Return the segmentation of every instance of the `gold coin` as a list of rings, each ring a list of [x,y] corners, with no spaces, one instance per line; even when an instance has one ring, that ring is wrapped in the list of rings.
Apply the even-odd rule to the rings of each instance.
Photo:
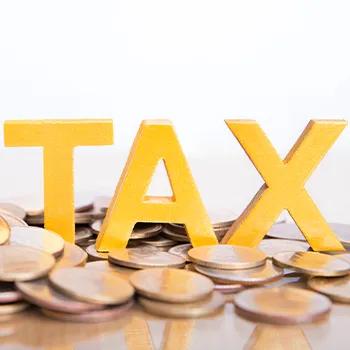
[[[192,262],[199,265],[222,269],[242,269],[256,267],[264,264],[266,260],[266,255],[257,249],[240,246],[228,245],[219,245],[204,246],[193,248],[187,252]]]
[[[1,212],[1,214],[0,214],[6,221],[10,227],[20,226],[25,227],[29,226],[28,225],[25,221],[17,217],[16,217],[9,213],[10,214],[4,213],[6,212]]]
[[[342,276],[350,273],[350,265],[349,263],[334,256],[332,256],[315,252],[280,252],[273,256],[273,261],[276,265],[288,268],[293,270],[297,272],[313,276],[323,276],[327,277],[336,276]]]
[[[70,267],[80,266],[84,266],[86,262],[87,258],[87,253],[77,246],[68,242],[65,242],[64,247],[64,251],[62,255],[58,258],[56,263],[55,268]]]
[[[51,270],[55,263],[54,257],[50,254],[30,247],[20,246],[12,246],[6,245],[4,246],[0,246],[0,281],[6,281],[10,282],[17,281],[22,281],[35,279],[46,275]]]
[[[0,217],[0,245],[1,245],[5,244],[8,240],[10,236],[10,228],[6,220],[1,216]]]
[[[205,275],[211,278],[215,278],[216,281],[223,282],[239,283],[240,284],[251,285],[264,284],[273,282],[283,278],[283,269],[279,267],[273,265],[271,261],[267,261],[265,265],[259,266],[254,268],[238,270],[228,270],[208,268],[208,267],[197,265],[194,266],[196,270],[200,273]]]
[[[256,288],[248,289],[239,293],[235,299],[235,309],[238,314],[244,317],[251,319],[255,322],[262,322],[280,324],[295,324],[312,322],[322,319],[329,314],[332,304],[328,298],[320,294],[311,291],[288,287],[282,288],[263,288]]]
[[[314,290],[320,293],[327,295],[332,300],[344,303],[350,303],[350,275],[340,277],[316,277],[310,278],[307,282],[309,287]]]
[[[96,250],[96,246],[94,243],[86,248],[86,252],[88,255],[90,260],[107,260],[108,258],[108,253],[99,252]]]
[[[139,294],[148,298],[171,303],[187,303],[202,299],[209,295],[214,290],[214,284],[210,279],[202,275],[194,273],[190,271],[177,269],[165,268],[157,268],[155,269],[147,269],[138,271],[130,276],[130,282]]]
[[[276,254],[283,251],[289,251],[300,252],[307,251],[310,247],[308,243],[299,241],[279,239],[263,239],[257,248],[262,251],[266,254],[268,258],[271,258]]]
[[[13,246],[16,245],[27,246],[41,250],[52,254],[56,257],[60,256],[63,252],[64,248],[64,241],[62,237],[52,231],[47,230],[43,228],[37,227],[33,227],[30,226],[26,227],[11,227],[11,235],[9,241],[9,245]]]
[[[29,307],[30,305],[30,304],[23,302],[15,302],[17,303],[5,304],[0,305],[0,316],[17,313],[23,311]]]
[[[114,319],[120,318],[123,314],[130,310],[134,303],[132,299],[131,301],[121,305],[111,307],[107,307],[100,310],[93,311],[73,314],[71,313],[62,312],[45,309],[39,309],[43,314],[51,318],[67,322],[74,322],[93,323],[98,322],[96,323],[105,322]]]
[[[172,240],[179,242],[190,242],[190,241],[189,237],[185,234],[179,233],[172,230],[168,227],[163,227],[163,228],[162,232],[164,236]]]
[[[135,272],[135,269],[128,268],[119,266],[113,264],[108,261],[104,260],[105,261],[96,261],[90,262],[85,265],[85,268],[101,271],[106,272],[111,272],[115,274],[119,277],[124,279],[128,281],[131,274]]]
[[[98,304],[121,304],[131,299],[134,293],[134,289],[128,282],[112,273],[82,268],[83,267],[76,267],[72,268],[63,268],[53,270],[49,275],[49,279],[53,286],[64,293],[71,296],[75,299]]]
[[[137,269],[157,267],[166,267],[181,268],[185,266],[185,260],[181,257],[166,252],[158,251],[155,247],[149,246],[141,246],[143,247],[131,248],[117,249],[109,252],[108,260],[112,263],[118,265],[129,267]]]
[[[177,255],[181,257],[187,261],[187,262],[191,262],[191,261],[188,255],[188,251],[193,248],[192,244],[188,243],[190,244],[183,244],[177,245],[169,249],[168,252],[171,254]]]
[[[87,303],[75,300],[69,297],[64,294],[57,291],[49,285],[49,282],[47,278],[44,278],[33,281],[27,282],[16,282],[16,287],[22,294],[25,299],[29,302],[37,306],[47,308],[53,310],[64,312],[73,313],[79,313],[102,309],[104,307],[103,305]]]
[[[157,247],[167,247],[169,248],[177,244],[178,243],[174,241],[161,235],[159,235],[145,239],[139,240],[140,243]]]
[[[153,314],[166,317],[171,317],[190,318],[201,317],[209,315],[219,311],[223,309],[225,305],[225,300],[223,296],[218,292],[214,292],[204,299],[184,304],[174,304],[163,302],[153,300],[141,297],[138,300],[141,305],[145,308],[145,310]]]
[[[16,217],[23,220],[25,218],[26,214],[25,210],[21,207],[15,204],[11,203],[0,203],[0,210],[2,211],[4,210]]]

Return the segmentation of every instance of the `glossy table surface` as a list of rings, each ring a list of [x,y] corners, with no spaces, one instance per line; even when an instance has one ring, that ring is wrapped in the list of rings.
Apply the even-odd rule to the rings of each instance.
[[[92,324],[66,323],[48,318],[40,313],[38,309],[34,308],[8,318],[0,318],[0,349],[52,349],[77,350],[86,349],[90,350],[109,349],[206,349],[343,349],[349,349],[350,305],[344,304],[334,304],[330,315],[327,319],[316,323],[293,326],[283,326],[263,324],[259,324],[246,320],[235,314],[234,307],[234,294],[226,295],[227,303],[223,311],[210,317],[198,319],[162,319],[144,312],[138,305],[117,319],[112,321]],[[273,284],[278,285],[295,284],[299,279],[294,277],[285,279]]]

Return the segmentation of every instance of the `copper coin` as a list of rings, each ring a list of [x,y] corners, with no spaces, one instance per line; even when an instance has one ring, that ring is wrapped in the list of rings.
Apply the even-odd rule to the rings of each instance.
[[[113,304],[121,304],[131,299],[134,293],[134,289],[128,282],[112,273],[82,268],[80,267],[75,267],[73,268],[68,268],[54,269],[49,275],[49,279],[53,286],[64,293],[78,300],[94,303],[110,305]]]
[[[87,323],[104,322],[120,317],[124,313],[131,309],[134,303],[133,301],[130,301],[121,305],[111,307],[107,307],[103,309],[99,310],[81,313],[74,314],[56,311],[45,309],[40,309],[41,312],[48,317],[67,322],[80,322]]]
[[[277,238],[286,239],[306,241],[306,239],[303,235],[295,223],[285,223],[284,224],[280,224],[272,226],[271,230],[265,235],[272,238]],[[346,246],[350,246],[350,224],[329,223],[329,225],[332,230],[338,238],[342,244]]]
[[[268,258],[271,258],[276,254],[283,251],[289,251],[300,252],[307,251],[310,247],[308,243],[299,241],[279,239],[265,239],[263,240],[262,240],[258,247],[258,249],[262,251],[266,254]]]
[[[28,225],[25,221],[21,219],[10,214],[4,213],[6,212],[1,212],[1,214],[0,214],[6,221],[10,227],[20,226],[25,227],[29,226]]]
[[[105,253],[99,252],[96,250],[96,246],[94,243],[86,248],[86,252],[88,255],[90,260],[108,260],[108,253]]]
[[[30,306],[28,303],[22,302],[15,302],[17,303],[4,304],[0,304],[0,316],[12,314],[17,313],[23,311],[29,307]]]
[[[187,261],[187,262],[191,262],[191,261],[188,255],[188,251],[193,248],[192,244],[188,243],[190,244],[185,244],[177,245],[169,249],[168,252],[172,254],[177,255],[181,257]]]
[[[9,241],[9,245],[13,246],[16,245],[27,246],[41,250],[50,253],[56,257],[60,256],[63,252],[64,248],[64,241],[62,237],[52,231],[47,230],[43,228],[37,227],[33,227],[30,226],[26,227],[11,227],[11,235]]]
[[[190,241],[189,237],[185,234],[182,234],[175,232],[168,227],[163,227],[163,228],[162,232],[164,236],[172,240],[179,242],[190,242]]]
[[[58,258],[56,263],[55,268],[69,267],[80,266],[84,266],[86,262],[87,258],[87,253],[79,247],[75,245],[68,242],[65,242],[63,254]]]
[[[85,265],[85,268],[101,271],[106,272],[111,272],[122,278],[126,280],[129,280],[129,276],[137,270],[129,268],[118,266],[113,264],[108,261],[104,260],[105,261],[96,261],[90,262]]]
[[[10,282],[17,281],[22,281],[35,279],[46,275],[53,267],[55,263],[54,257],[50,254],[30,247],[20,246],[12,246],[6,245],[4,246],[0,246],[0,281]]]
[[[192,262],[199,265],[222,269],[240,269],[251,268],[263,265],[266,260],[266,255],[257,249],[240,246],[226,245],[219,245],[204,246],[193,248],[187,252]]]
[[[131,248],[117,249],[109,252],[108,260],[112,263],[118,265],[137,269],[159,267],[164,267],[181,268],[185,266],[185,261],[182,257],[176,256],[167,252],[162,252],[151,246],[141,246],[143,247]]]
[[[169,248],[177,244],[178,243],[174,241],[161,235],[159,235],[145,239],[139,240],[139,242],[143,244],[150,245],[157,247],[169,247]]]
[[[322,319],[329,314],[332,304],[329,299],[324,296],[314,292],[297,288],[287,287],[283,288],[252,288],[241,292],[236,296],[235,301],[236,312],[242,316],[254,320],[254,322],[262,322],[280,324],[296,324],[312,322]]]
[[[209,295],[214,290],[214,284],[210,279],[202,275],[185,270],[165,268],[158,268],[154,269],[147,269],[138,271],[130,276],[130,282],[139,294],[148,298],[171,303],[184,303],[191,302],[202,299]]]
[[[9,239],[10,235],[10,227],[5,219],[1,216],[0,217],[0,245],[2,245],[6,243]]]
[[[90,228],[82,227],[84,228],[77,228],[75,232],[75,244],[78,244],[87,240],[93,237],[93,234]]]
[[[200,300],[189,303],[183,304],[174,304],[163,302],[153,300],[141,297],[138,300],[141,305],[145,308],[145,310],[153,314],[166,317],[173,317],[188,318],[201,317],[209,315],[219,311],[223,309],[225,305],[225,299],[219,292],[214,292],[206,298]]]
[[[0,304],[4,304],[16,302],[22,299],[22,297],[18,291],[16,289],[13,283],[9,282],[0,282]]]
[[[323,276],[327,277],[336,276],[341,276],[346,275],[350,273],[350,264],[347,262],[334,256],[313,252],[280,252],[273,256],[273,262],[279,266],[288,268],[293,270],[297,272],[313,276]]]
[[[238,270],[226,270],[210,268],[204,266],[196,265],[194,267],[198,272],[216,280],[222,282],[228,282],[249,285],[253,285],[270,283],[278,280],[283,278],[283,269],[274,265],[273,265],[271,261],[267,261],[265,265],[259,266],[254,268]]]
[[[75,300],[56,290],[49,285],[48,279],[44,278],[29,282],[17,282],[16,286],[26,300],[34,305],[52,310],[70,313],[78,313],[101,309],[105,307],[103,305],[87,303]]]
[[[18,218],[23,220],[25,218],[26,214],[25,210],[21,207],[15,204],[11,203],[6,203],[6,202],[4,203],[0,203],[0,211],[2,211],[4,210],[9,213]]]
[[[332,300],[344,303],[350,303],[350,275],[340,277],[316,277],[310,278],[307,282],[308,286],[312,289],[320,293],[327,295]]]

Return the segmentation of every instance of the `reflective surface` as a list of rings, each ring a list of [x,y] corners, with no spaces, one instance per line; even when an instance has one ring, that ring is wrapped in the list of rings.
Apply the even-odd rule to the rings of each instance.
[[[191,320],[165,319],[145,313],[140,306],[134,306],[132,310],[111,321],[94,324],[73,323],[58,321],[45,317],[37,309],[33,308],[5,319],[0,319],[0,337],[1,349],[10,350],[36,349],[89,350],[103,350],[128,349],[132,350],[147,349],[174,349],[178,350],[193,349],[197,350],[210,349],[307,349],[328,350],[336,347],[337,350],[348,349],[349,345],[348,328],[350,324],[350,307],[346,304],[334,304],[328,320],[299,326],[276,326],[256,323],[246,320],[235,314],[233,303],[227,302],[224,311],[209,317]],[[277,284],[295,282],[296,278],[285,278]]]

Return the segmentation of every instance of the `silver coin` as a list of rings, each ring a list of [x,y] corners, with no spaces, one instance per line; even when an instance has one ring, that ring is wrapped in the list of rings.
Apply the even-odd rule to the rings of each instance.
[[[188,262],[192,262],[191,261],[188,255],[188,251],[193,248],[192,244],[188,243],[190,244],[184,244],[178,245],[173,247],[168,250],[169,253],[172,254],[180,256]]]
[[[198,265],[193,265],[196,271],[209,277],[215,279],[215,281],[228,282],[241,284],[248,285],[253,285],[270,283],[278,280],[283,278],[283,269],[274,265],[273,265],[271,261],[267,261],[265,265],[253,268],[238,270],[225,270],[207,267]]]
[[[10,227],[14,227],[18,226],[23,227],[27,227],[28,225],[25,221],[19,218],[9,214],[2,212],[0,215],[4,218]]]
[[[112,263],[117,265],[129,267],[139,269],[157,267],[164,267],[181,268],[185,266],[185,260],[181,257],[165,252],[158,251],[157,249],[151,246],[146,246],[144,247],[117,249],[109,252],[108,260]]]
[[[25,218],[26,214],[25,210],[21,207],[15,204],[11,203],[6,203],[6,202],[4,203],[0,203],[0,211],[2,211],[4,210],[9,213],[18,218],[23,220]]]
[[[153,314],[166,317],[173,317],[188,318],[201,317],[209,315],[219,311],[223,309],[225,305],[225,299],[221,294],[217,292],[213,292],[211,295],[204,299],[184,304],[175,304],[152,300],[147,298],[139,297],[138,301],[145,309],[147,311]]]
[[[13,283],[9,282],[0,282],[0,304],[4,304],[16,302],[22,299],[22,298],[21,294],[17,291]]]
[[[103,305],[88,303],[76,300],[58,291],[51,287],[47,278],[44,278],[33,281],[27,282],[17,282],[16,286],[26,300],[34,305],[52,310],[70,313],[79,313],[103,309],[104,307]]]
[[[170,227],[163,227],[163,229],[162,231],[164,236],[172,240],[179,242],[190,242],[190,240],[188,236],[184,234],[177,233],[171,230]]]
[[[86,252],[88,255],[90,260],[107,260],[108,258],[108,253],[97,252],[96,247],[94,243],[93,245],[91,245],[86,248]]]
[[[262,251],[266,254],[268,258],[271,258],[276,254],[283,251],[296,251],[294,252],[303,251],[307,251],[310,247],[308,243],[299,241],[279,239],[266,239],[262,240],[258,247],[258,249]]]
[[[91,229],[84,227],[82,228],[80,228],[76,229],[75,234],[75,244],[78,244],[83,242],[93,237],[93,235],[91,231]]]
[[[177,244],[178,243],[174,241],[161,235],[159,235],[145,239],[140,240],[139,242],[143,244],[150,245],[157,247],[171,247]]]

